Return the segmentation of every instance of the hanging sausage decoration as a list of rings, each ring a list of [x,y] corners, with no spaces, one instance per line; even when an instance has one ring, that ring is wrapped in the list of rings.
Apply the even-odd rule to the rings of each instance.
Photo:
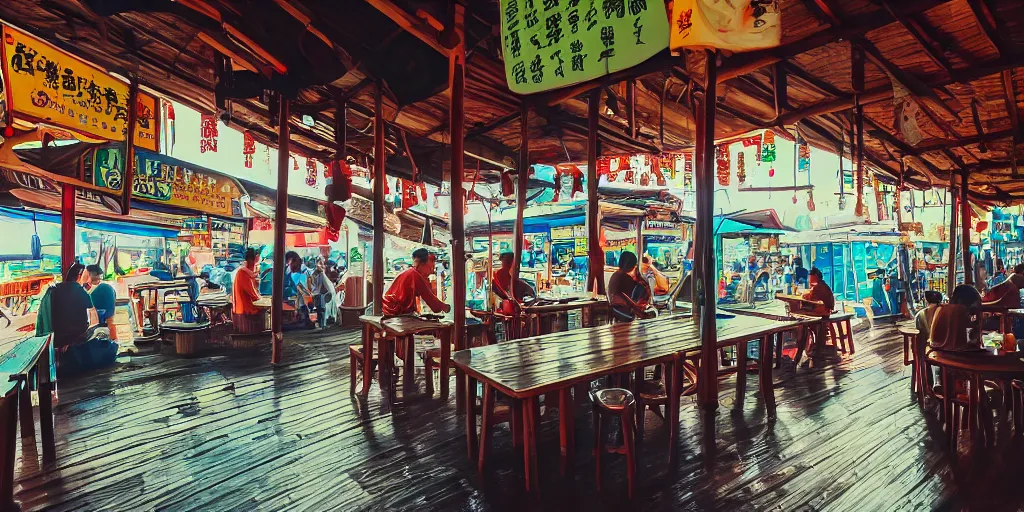
[[[253,168],[253,157],[256,147],[254,138],[249,131],[243,131],[243,146],[244,164],[245,168]]]
[[[722,186],[728,186],[730,182],[730,176],[731,168],[730,159],[728,147],[724,145],[715,146],[716,156],[716,163],[718,183]]]
[[[317,183],[317,171],[316,164],[315,160],[311,158],[306,158],[306,170],[307,172],[305,181],[308,186],[312,187],[316,187]],[[297,158],[296,160],[296,166],[297,164]]]
[[[745,155],[741,150],[737,156],[737,178],[739,183],[741,184],[745,182],[746,175],[745,170]]]
[[[215,115],[201,114],[201,128],[200,153],[213,152],[217,152],[218,140],[218,129]]]

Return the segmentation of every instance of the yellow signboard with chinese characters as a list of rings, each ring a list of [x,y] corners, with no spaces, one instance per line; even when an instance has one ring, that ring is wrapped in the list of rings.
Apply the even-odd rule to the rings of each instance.
[[[86,63],[35,37],[7,26],[3,26],[3,74],[6,81],[7,108],[17,117],[62,127],[89,137],[102,140],[124,141],[127,130],[129,86],[98,68]],[[136,147],[157,151],[158,145],[157,99],[140,91],[137,102],[138,124],[135,136]]]
[[[520,94],[529,94],[577,84],[637,65],[665,49],[669,41],[669,28],[666,10],[662,0],[500,0],[501,31],[507,83],[511,91]]]

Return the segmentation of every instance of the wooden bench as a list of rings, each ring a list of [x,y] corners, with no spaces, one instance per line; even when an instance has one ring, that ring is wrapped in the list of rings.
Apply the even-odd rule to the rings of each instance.
[[[40,428],[42,437],[43,463],[50,463],[56,460],[52,399],[53,383],[51,379],[51,335],[28,338],[19,342],[9,351],[0,356],[0,464],[0,510],[18,510],[13,498],[13,486],[16,452],[16,434],[20,416],[21,438],[31,438],[35,436],[31,398],[31,388],[34,381],[39,397]]]
[[[163,331],[173,336],[176,353],[182,356],[195,356],[203,347],[203,343],[209,341],[211,330],[211,324],[208,322],[199,323],[189,322],[176,322],[165,322],[162,327]]]

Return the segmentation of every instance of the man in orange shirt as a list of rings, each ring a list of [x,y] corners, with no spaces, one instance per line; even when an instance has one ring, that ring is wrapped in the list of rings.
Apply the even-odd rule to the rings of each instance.
[[[512,283],[512,266],[514,262],[514,252],[503,252],[499,257],[501,264],[500,268],[496,269],[493,274],[493,281],[492,279],[494,293],[501,299],[509,299],[511,295]]]
[[[427,276],[435,269],[436,256],[423,247],[412,252],[413,266],[400,274],[394,281],[383,297],[382,304],[382,313],[386,316],[408,315],[416,312],[416,298],[422,298],[433,311],[449,312],[451,307],[439,299],[431,289]]]
[[[232,312],[237,315],[256,315],[262,312],[253,303],[261,298],[258,288],[259,279],[256,272],[257,254],[254,248],[248,248],[245,253],[245,264],[237,270],[234,279],[232,292],[233,296]]]

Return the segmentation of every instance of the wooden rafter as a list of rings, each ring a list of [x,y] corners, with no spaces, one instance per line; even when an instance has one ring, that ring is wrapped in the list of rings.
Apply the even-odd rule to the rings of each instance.
[[[830,0],[803,0],[804,5],[816,16],[820,19],[830,24],[834,27],[840,27],[843,23],[838,10],[831,4]]]
[[[1004,99],[1006,107],[1010,120],[1015,140],[1019,138],[1020,134],[1020,115],[1016,99],[1016,90],[1013,78],[1012,70],[1004,70],[1001,75],[1002,83],[1004,91]]]
[[[1006,56],[1008,53],[999,35],[995,24],[995,20],[986,4],[984,0],[967,0],[967,3],[970,7],[972,13],[983,34],[1001,56]]]
[[[800,79],[823,92],[832,96],[841,97],[849,97],[850,94],[827,82],[809,73],[792,62],[780,62],[779,64],[783,66],[789,74]]]
[[[405,30],[419,39],[437,51],[442,55],[447,57],[451,51],[440,44],[439,33],[434,27],[422,20],[417,18],[397,5],[391,0],[365,0],[372,6],[385,15]]]
[[[882,5],[911,35],[922,48],[927,56],[947,74],[951,74],[953,71],[951,64],[942,51],[941,46],[929,33],[930,32],[923,24],[914,17],[904,14],[893,7],[890,0],[882,0]]]
[[[958,117],[958,113],[940,99],[931,87],[921,79],[907,72],[884,57],[875,45],[865,38],[859,36],[851,38],[851,42],[863,49],[868,58],[908,89],[911,94],[921,100],[929,100],[954,118]],[[924,104],[921,109],[926,109]]]

